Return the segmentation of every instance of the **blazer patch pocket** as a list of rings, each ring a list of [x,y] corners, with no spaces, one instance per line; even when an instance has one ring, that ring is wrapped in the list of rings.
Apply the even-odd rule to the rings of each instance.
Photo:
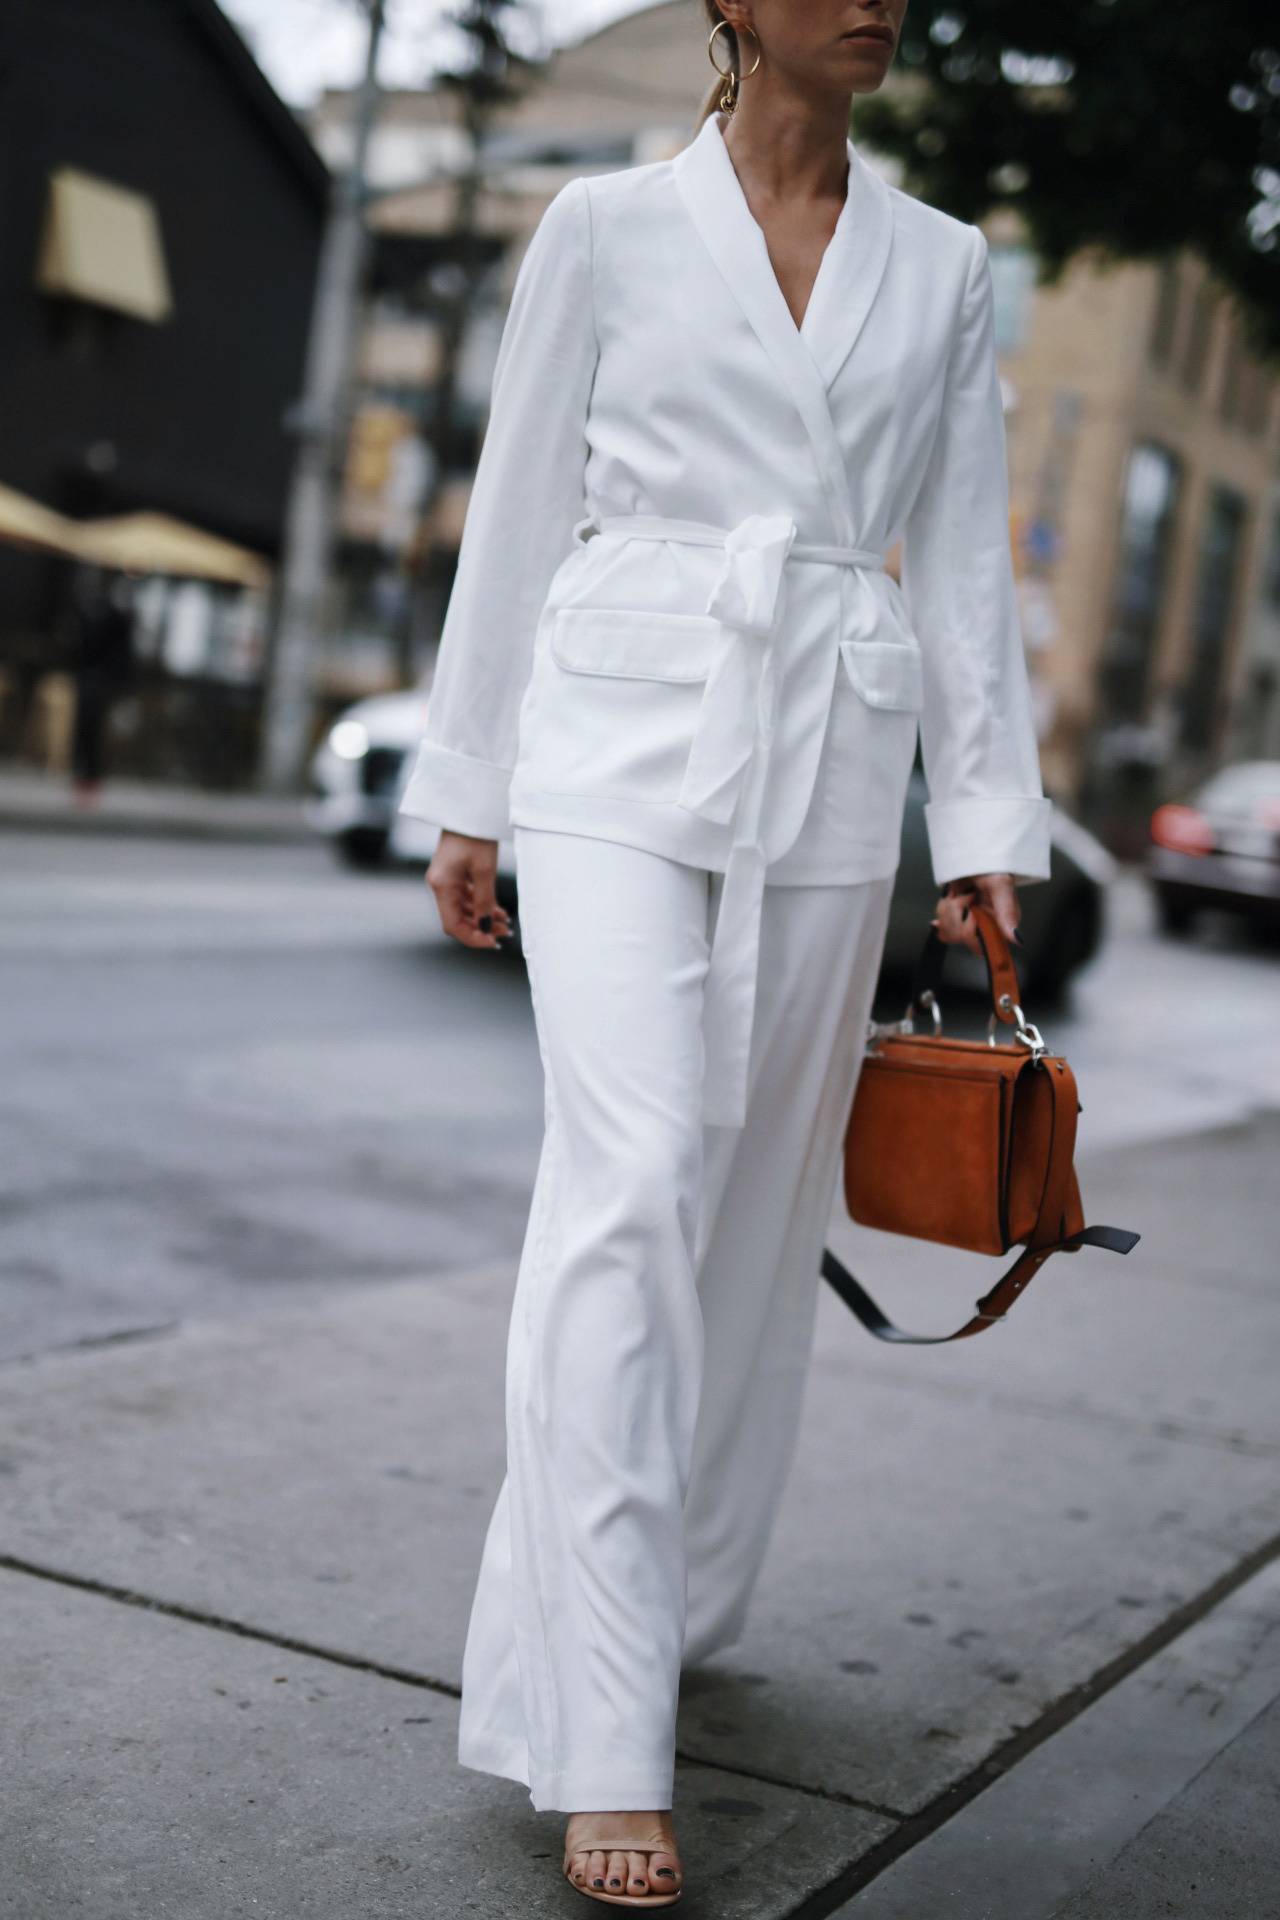
[[[917,712],[923,707],[923,676],[921,652],[917,646],[877,640],[851,640],[840,643],[840,650],[850,683],[863,701],[872,707]]]
[[[558,666],[569,672],[623,678],[684,682],[706,680],[721,631],[720,623],[707,614],[570,606],[556,611],[550,634],[550,654]]]
[[[523,784],[534,790],[672,805],[678,801],[710,671],[725,630],[712,616],[688,612],[570,605],[548,616],[546,649],[537,662],[522,707],[519,742]]]

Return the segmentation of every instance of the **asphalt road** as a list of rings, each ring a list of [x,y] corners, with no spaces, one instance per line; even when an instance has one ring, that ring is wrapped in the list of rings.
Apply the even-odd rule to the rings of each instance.
[[[6,1221],[0,1253],[0,1358],[131,1336],[177,1323],[517,1254],[540,1140],[542,1080],[522,963],[511,955],[466,952],[443,938],[419,873],[347,874],[319,847],[16,832],[0,835],[0,1001],[5,1069],[0,1092],[0,1182]],[[1220,924],[1186,945],[1157,934],[1141,882],[1126,877],[1113,893],[1109,941],[1064,1009],[1026,1009],[1077,1068],[1084,1103],[1081,1148],[1126,1144],[1226,1123],[1274,1102],[1280,1083],[1280,1033],[1274,1017],[1277,959]],[[982,1032],[982,1009],[958,995],[947,1024]],[[900,1012],[901,988],[886,988],[878,1012]]]

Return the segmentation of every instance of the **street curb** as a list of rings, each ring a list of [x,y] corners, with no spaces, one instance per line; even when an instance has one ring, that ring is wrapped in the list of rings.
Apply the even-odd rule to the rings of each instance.
[[[0,804],[0,828],[37,832],[98,834],[144,838],[217,840],[287,844],[316,844],[321,837],[302,820],[251,820],[172,815],[149,816],[127,813],[29,810]]]
[[[851,1920],[858,1896],[945,1830],[980,1796],[1007,1780],[1039,1753],[1052,1751],[1053,1741],[1113,1697],[1117,1690],[1185,1636],[1189,1636],[1220,1607],[1280,1561],[1280,1534],[1260,1543],[1209,1584],[1173,1610],[1149,1632],[1052,1703],[1033,1722],[998,1745],[982,1762],[855,1860],[826,1887],[796,1906],[788,1920]]]

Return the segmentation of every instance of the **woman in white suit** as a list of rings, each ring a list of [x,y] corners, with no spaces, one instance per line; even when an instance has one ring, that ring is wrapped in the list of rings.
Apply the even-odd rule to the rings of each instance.
[[[983,233],[884,184],[848,139],[850,97],[879,87],[890,65],[907,0],[707,0],[713,64],[731,77],[676,158],[568,183],[549,204],[520,263],[425,724],[402,810],[444,828],[428,874],[446,930],[468,945],[493,948],[509,929],[493,895],[498,837],[514,836],[524,938],[546,1084],[545,1135],[515,1294],[507,1358],[507,1471],[486,1540],[463,1662],[460,1761],[527,1784],[535,1808],[570,1812],[563,1870],[582,1892],[617,1904],[670,1905],[682,1884],[671,1814],[680,1667],[737,1639],[792,1456],[823,1248],[884,936],[918,727],[930,795],[926,814],[943,937],[976,946],[966,904],[981,897],[1016,937],[1018,884],[1048,877],[1049,838],[1010,563],[1005,442]],[[883,569],[886,549],[903,536],[902,587]]]

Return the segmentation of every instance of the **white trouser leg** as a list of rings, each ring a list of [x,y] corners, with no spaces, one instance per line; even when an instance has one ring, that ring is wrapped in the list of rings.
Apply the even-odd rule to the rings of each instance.
[[[516,829],[521,916],[546,1084],[546,1134],[513,1307],[507,1373],[509,1581],[500,1514],[495,1514],[464,1665],[460,1758],[478,1765],[524,1741],[533,1806],[570,1810],[671,1806],[675,1711],[686,1608],[683,1509],[700,1388],[703,1342],[693,1263],[701,1164],[702,992],[708,958],[707,874],[656,855],[587,837]],[[508,1586],[521,1692],[521,1726],[473,1720],[497,1676],[479,1671],[501,1642],[502,1586]]]
[[[547,1089],[547,1130],[522,1258],[508,1351],[508,1472],[489,1527],[465,1651],[459,1756],[463,1763],[528,1782],[535,1808],[669,1807],[679,1665],[737,1637],[791,1458],[808,1353],[819,1260],[892,887],[766,888],[748,1123],[740,1130],[695,1127],[701,1076],[701,992],[720,877],[612,843],[517,829],[522,911]]]
[[[692,1664],[739,1638],[791,1465],[810,1357],[821,1261],[842,1165],[843,1141],[880,966],[893,883],[893,876],[843,887],[766,888],[746,1124],[741,1130],[707,1129],[697,1261],[706,1355],[685,1514],[688,1569],[685,1663]]]

